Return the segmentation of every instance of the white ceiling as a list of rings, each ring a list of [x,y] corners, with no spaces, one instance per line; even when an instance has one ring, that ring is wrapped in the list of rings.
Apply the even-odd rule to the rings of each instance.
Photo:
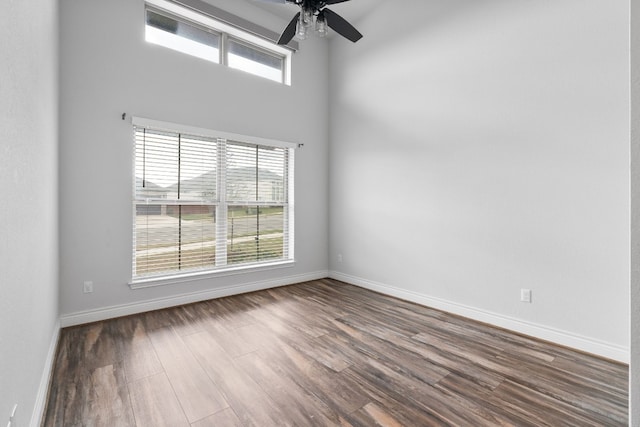
[[[351,0],[343,3],[336,4],[329,6],[332,10],[353,24],[357,23],[360,18],[377,5],[382,0]],[[288,21],[292,18],[299,9],[294,5],[273,3],[268,1],[256,0],[247,0],[252,4],[263,9]]]

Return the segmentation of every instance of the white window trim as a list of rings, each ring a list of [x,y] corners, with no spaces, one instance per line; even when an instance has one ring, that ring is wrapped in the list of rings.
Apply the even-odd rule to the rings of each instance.
[[[131,121],[133,125],[152,128],[158,130],[196,135],[208,137],[239,141],[260,145],[282,148],[297,148],[298,144],[295,143],[252,136],[238,134],[187,125],[179,124],[134,116]]]
[[[284,59],[284,69],[283,84],[291,86],[291,68],[292,50],[288,48],[273,43],[263,38],[242,30],[206,15],[187,8],[168,0],[146,0],[146,4],[171,13],[179,17],[182,17],[220,32],[242,41],[248,42],[259,47],[275,54],[281,55]]]
[[[297,262],[293,259],[287,260],[273,262],[266,262],[262,265],[258,264],[241,266],[216,270],[198,271],[187,273],[142,278],[129,281],[128,284],[131,289],[141,289],[159,286],[179,284],[219,277],[230,276],[248,273],[252,273],[294,267]]]
[[[157,286],[182,283],[210,278],[256,272],[295,266],[295,219],[294,191],[289,191],[287,199],[288,210],[287,219],[287,226],[289,245],[286,249],[287,259],[250,264],[251,265],[225,266],[204,270],[199,270],[183,273],[172,273],[163,275],[134,278],[131,271],[131,280],[127,283],[131,289],[139,289]],[[131,125],[150,128],[155,130],[166,131],[244,142],[259,145],[290,149],[301,148],[302,144],[220,131],[204,128],[145,118],[137,116],[131,116]],[[293,183],[294,175],[294,151],[292,151],[290,161],[288,165],[288,182]],[[226,229],[217,229],[215,234],[222,233],[226,233]],[[133,170],[135,170],[135,154],[133,160]],[[220,187],[221,191],[226,191],[224,185]],[[218,168],[218,174],[222,169]]]

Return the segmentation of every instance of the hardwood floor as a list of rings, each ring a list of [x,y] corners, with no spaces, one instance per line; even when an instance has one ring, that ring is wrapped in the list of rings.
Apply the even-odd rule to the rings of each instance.
[[[43,426],[262,426],[582,426],[624,426],[628,424],[628,367],[421,306],[388,297],[339,282],[327,279],[276,289],[225,298],[66,329],[62,330]]]

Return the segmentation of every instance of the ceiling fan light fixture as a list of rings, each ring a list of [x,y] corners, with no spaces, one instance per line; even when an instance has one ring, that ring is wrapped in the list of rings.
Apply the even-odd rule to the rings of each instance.
[[[316,32],[319,37],[326,37],[328,33],[328,27],[325,19],[323,14],[320,14],[316,19],[316,24],[315,28]]]
[[[313,13],[313,9],[309,8],[303,8],[302,13],[302,20],[304,23],[305,27],[310,27],[313,23],[313,18],[314,14]]]
[[[296,37],[301,40],[305,40],[307,37],[307,32],[309,25],[304,22],[304,16],[301,14],[297,24],[296,33]]]

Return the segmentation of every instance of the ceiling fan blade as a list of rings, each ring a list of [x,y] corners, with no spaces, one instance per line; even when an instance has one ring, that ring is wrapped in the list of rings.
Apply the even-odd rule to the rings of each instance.
[[[296,33],[296,27],[301,13],[299,11],[290,22],[282,33],[277,43],[279,45],[286,45],[292,40]]]
[[[283,4],[290,3],[290,1],[286,0],[258,0],[264,2],[279,3]]]
[[[356,42],[364,36],[343,18],[341,16],[330,10],[326,8],[322,10],[328,26],[338,33],[352,42]]]
[[[345,2],[350,0],[325,0],[325,4],[328,5],[340,3]]]

